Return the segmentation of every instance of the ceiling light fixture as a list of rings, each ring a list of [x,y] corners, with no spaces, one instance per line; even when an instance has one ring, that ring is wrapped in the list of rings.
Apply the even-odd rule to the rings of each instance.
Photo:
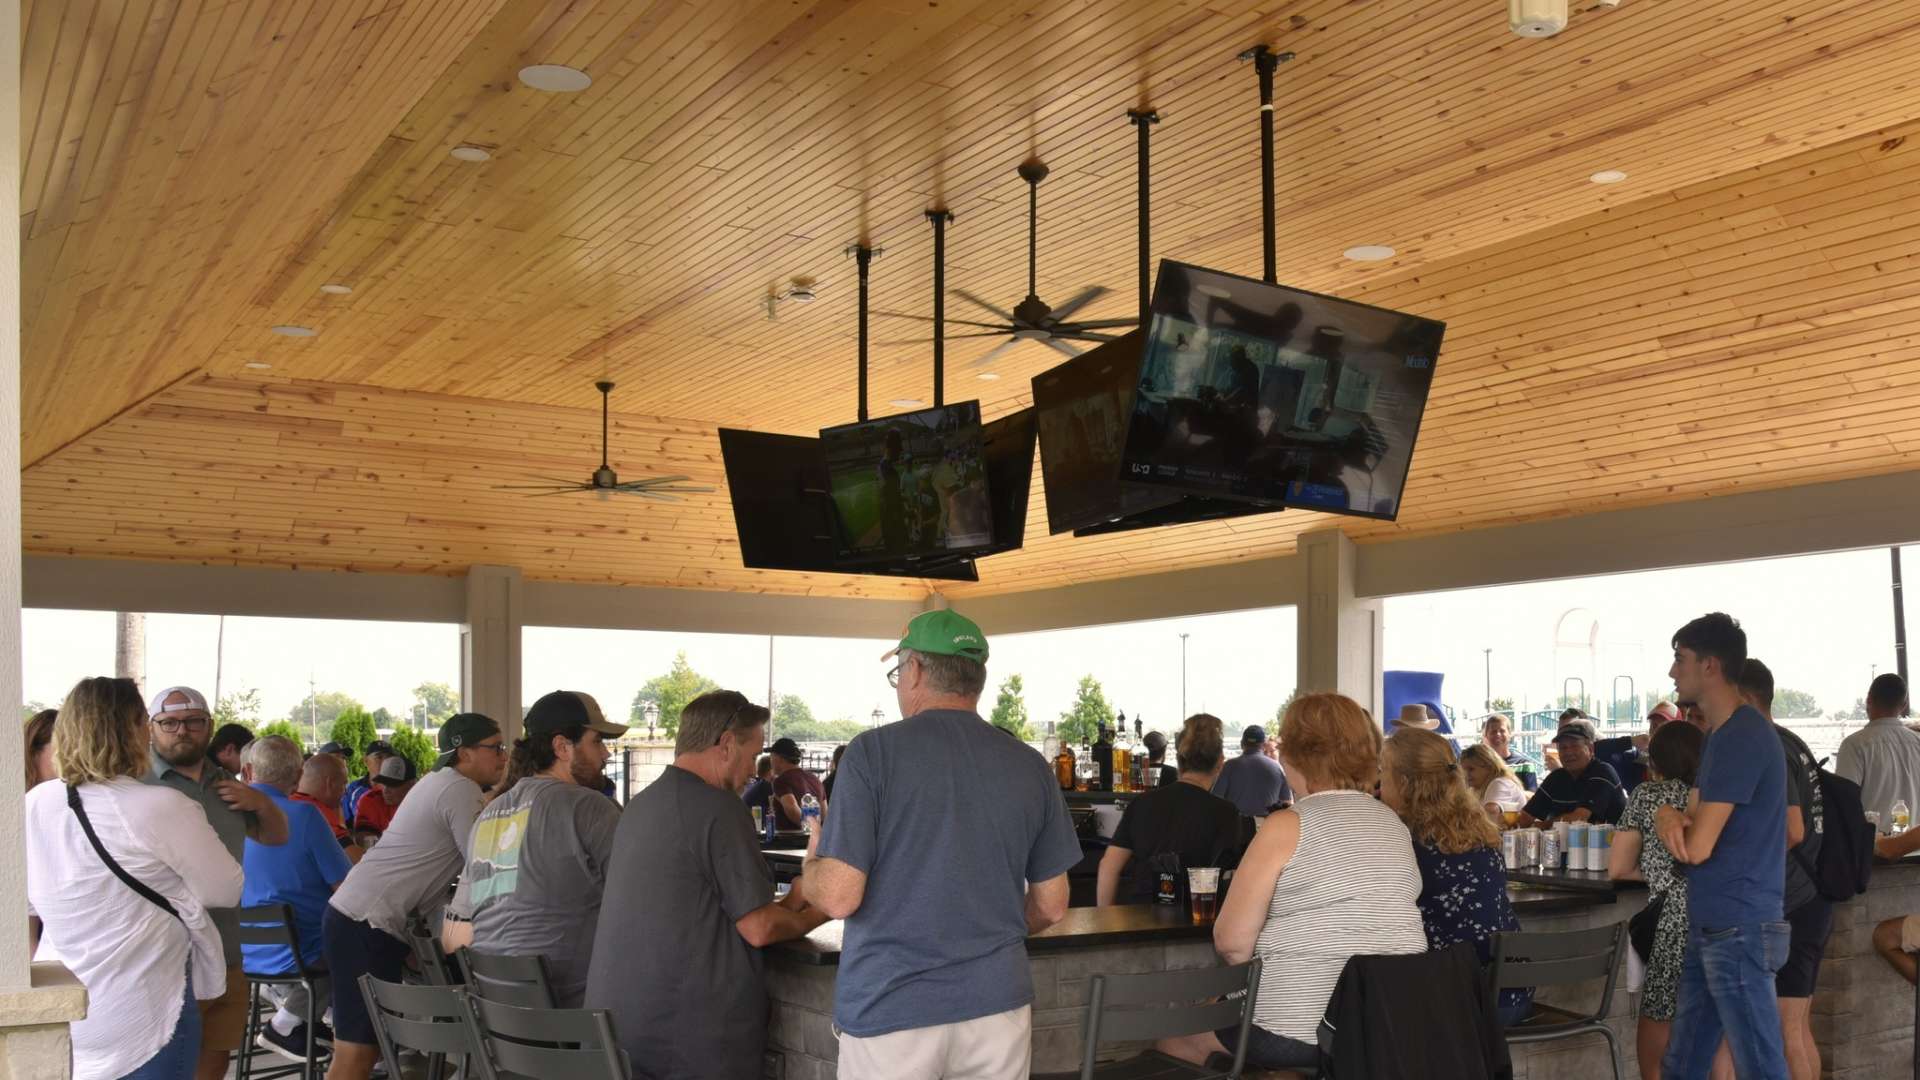
[[[915,409],[923,407],[924,402],[918,399],[913,399],[904,398],[900,399],[892,399],[887,403],[892,407],[904,409]]]
[[[1593,173],[1589,178],[1592,183],[1605,185],[1620,183],[1628,178],[1628,174],[1623,171],[1610,169]]]
[[[451,148],[450,155],[456,159],[467,162],[483,162],[489,160],[492,156],[489,151],[480,147],[466,144],[462,144]]]
[[[278,335],[297,338],[308,338],[316,335],[317,331],[310,327],[295,325],[276,325],[271,328],[271,332]]]
[[[521,68],[518,74],[520,81],[529,88],[556,93],[572,93],[582,91],[591,86],[593,79],[584,71],[563,65],[551,64],[540,64]]]
[[[1555,35],[1566,28],[1569,18],[1569,0],[1509,0],[1509,25],[1512,32],[1519,36],[1537,38]]]
[[[351,294],[353,290],[351,286],[337,283],[322,284],[319,288],[320,292],[331,295],[346,295]]]
[[[1396,253],[1395,249],[1389,246],[1381,245],[1360,245],[1345,250],[1343,254],[1346,259],[1357,261],[1380,261],[1392,258]]]
[[[978,376],[979,379],[985,381],[994,381],[1002,378],[997,372],[988,372],[981,372]]]
[[[270,370],[272,365],[268,363],[257,361],[249,361],[244,364],[245,368],[256,370]]]

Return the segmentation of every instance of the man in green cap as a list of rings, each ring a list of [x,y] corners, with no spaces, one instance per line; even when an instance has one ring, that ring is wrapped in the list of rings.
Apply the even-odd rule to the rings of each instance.
[[[987,639],[976,624],[955,612],[942,609],[917,615],[888,659],[902,720],[858,735],[846,748],[822,831],[811,838],[805,868],[809,901],[832,917],[846,920],[835,998],[840,1080],[963,1075],[991,1080],[1025,1078],[1030,1068],[1032,984],[1024,938],[1064,918],[1068,902],[1067,872],[1082,854],[1050,767],[1035,751],[987,723],[976,710],[986,681]]]
[[[498,723],[478,713],[459,713],[447,719],[438,736],[439,755],[434,770],[417,781],[379,841],[349,873],[332,897],[322,923],[324,956],[330,973],[335,1041],[329,1080],[366,1080],[378,1058],[377,1038],[357,981],[362,974],[399,983],[409,948],[407,922],[416,914],[431,923],[445,904],[449,888],[466,864],[471,831],[484,802],[483,790],[498,782],[505,769],[506,753]]]

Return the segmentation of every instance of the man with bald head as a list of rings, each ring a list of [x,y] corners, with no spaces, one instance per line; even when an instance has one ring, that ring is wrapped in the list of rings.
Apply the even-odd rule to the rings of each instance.
[[[244,755],[246,777],[254,789],[272,801],[288,822],[289,842],[275,846],[246,843],[242,906],[285,904],[292,908],[301,964],[286,947],[247,945],[242,948],[246,970],[263,975],[293,974],[302,964],[310,970],[323,966],[321,926],[328,899],[351,867],[332,829],[317,807],[294,801],[292,794],[312,767],[302,763],[299,746],[282,736],[269,736],[250,743]],[[317,1020],[310,1034],[304,1020],[310,1004],[305,990],[299,986],[269,985],[262,988],[279,1009],[255,1040],[258,1046],[295,1062],[307,1061],[309,1036],[316,1047],[332,1045],[331,1031]],[[313,761],[342,766],[331,754],[316,754]]]
[[[307,759],[302,769],[297,789],[290,794],[291,801],[312,806],[320,813],[351,860],[357,861],[361,850],[351,843],[351,835],[344,821],[341,804],[348,781],[347,766],[337,755],[317,753]]]
[[[211,714],[204,696],[191,687],[177,686],[161,691],[150,700],[150,770],[144,782],[171,787],[196,802],[235,863],[243,863],[247,840],[266,845],[283,845],[289,837],[286,817],[280,807],[262,793],[247,786],[209,757]],[[251,996],[241,960],[235,909],[216,909],[208,912],[221,937],[227,968],[227,989],[221,997],[198,1002],[202,1021],[201,1046],[196,1071],[197,1080],[223,1080],[231,1053],[241,1046]]]

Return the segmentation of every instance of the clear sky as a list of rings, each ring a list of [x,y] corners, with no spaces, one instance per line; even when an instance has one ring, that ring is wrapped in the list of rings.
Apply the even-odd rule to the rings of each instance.
[[[1743,620],[1755,655],[1768,660],[1780,685],[1812,692],[1823,710],[1849,705],[1863,694],[1873,672],[1893,669],[1888,552],[1875,550],[1392,598],[1385,611],[1387,667],[1443,671],[1446,703],[1475,714],[1486,696],[1486,649],[1492,649],[1493,694],[1537,707],[1558,696],[1564,679],[1575,675],[1604,697],[1616,676],[1632,676],[1637,691],[1666,690],[1670,633],[1689,617],[1722,609]],[[1042,724],[1068,708],[1081,675],[1095,674],[1115,707],[1145,717],[1150,727],[1177,727],[1181,714],[1182,632],[1186,633],[1186,709],[1216,712],[1229,727],[1268,722],[1294,685],[1296,654],[1294,611],[1285,608],[1027,634],[990,635],[990,693],[1007,674],[1023,675],[1031,720]],[[284,716],[314,684],[402,714],[419,682],[458,683],[458,630],[452,625],[233,617],[226,620],[222,690],[259,689],[266,719]],[[523,692],[528,701],[553,688],[582,689],[597,696],[610,715],[624,717],[636,690],[684,649],[695,669],[760,701],[770,681],[768,637],[529,627],[523,646]],[[800,695],[821,718],[892,716],[893,698],[880,657],[890,641],[781,637],[771,646],[774,691]],[[114,623],[111,613],[32,610],[23,613],[27,700],[56,704],[78,677],[112,672]],[[147,688],[183,683],[214,693],[217,618],[156,614],[148,618]],[[1920,547],[1904,554],[1908,580],[1920,578]],[[1909,600],[1909,634],[1920,637],[1915,604]]]

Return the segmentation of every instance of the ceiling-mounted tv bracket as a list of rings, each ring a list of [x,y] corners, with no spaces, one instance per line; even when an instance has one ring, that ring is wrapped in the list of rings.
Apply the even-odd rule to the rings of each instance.
[[[1274,142],[1273,78],[1279,64],[1293,60],[1296,54],[1290,52],[1274,52],[1262,43],[1238,55],[1240,60],[1254,62],[1258,74],[1261,105],[1263,247],[1263,277],[1268,284],[1277,284]]]
[[[1127,117],[1137,130],[1138,190],[1138,240],[1139,312],[1140,327],[1144,330],[1150,322],[1151,288],[1150,243],[1150,167],[1149,149],[1151,125],[1159,122],[1160,116],[1152,109],[1128,110]]]
[[[883,253],[883,249],[859,243],[845,247],[843,254],[856,258],[858,273],[858,387],[857,419],[862,422],[869,420],[868,401],[869,379],[868,342],[868,293],[870,266],[873,259]]]
[[[932,224],[934,232],[933,320],[933,407],[937,409],[944,406],[944,251],[946,226],[954,219],[951,212],[942,207],[925,211],[925,216]]]

